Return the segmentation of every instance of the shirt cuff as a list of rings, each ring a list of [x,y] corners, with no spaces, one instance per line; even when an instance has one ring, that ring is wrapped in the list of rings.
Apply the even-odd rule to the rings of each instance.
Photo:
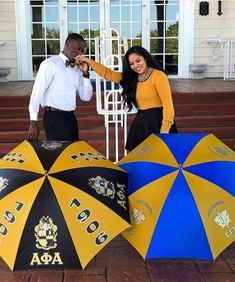
[[[30,120],[37,121],[38,121],[38,113],[37,113],[30,111]]]

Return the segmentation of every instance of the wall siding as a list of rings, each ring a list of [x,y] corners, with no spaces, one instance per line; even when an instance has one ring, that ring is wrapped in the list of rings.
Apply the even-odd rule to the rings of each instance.
[[[209,3],[209,15],[205,16],[199,16],[199,3],[202,1],[195,1],[195,9],[194,14],[195,18],[194,25],[194,52],[193,63],[205,63],[209,65],[206,73],[206,77],[223,77],[224,65],[224,53],[222,49],[220,43],[207,43],[207,39],[226,38],[235,38],[235,1],[230,1],[226,0],[222,1],[222,16],[217,15],[218,7],[218,1],[207,0]]]
[[[15,1],[13,0],[0,0],[0,66],[8,67],[8,65],[11,69],[11,73],[8,77],[9,80],[18,80],[17,61],[16,36],[15,17]]]

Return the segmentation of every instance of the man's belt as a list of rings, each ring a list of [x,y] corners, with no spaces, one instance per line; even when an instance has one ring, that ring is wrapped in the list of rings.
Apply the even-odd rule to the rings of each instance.
[[[45,106],[45,111],[58,112],[70,113],[74,113],[74,111],[66,111],[52,107],[48,106]]]

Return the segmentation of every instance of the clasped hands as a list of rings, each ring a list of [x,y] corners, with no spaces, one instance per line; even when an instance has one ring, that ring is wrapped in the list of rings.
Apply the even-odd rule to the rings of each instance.
[[[84,77],[89,77],[89,76],[88,67],[89,69],[88,63],[87,61],[80,58],[81,57],[86,58],[89,62],[89,59],[84,56],[81,56],[79,55],[74,58],[75,59],[75,63],[83,74]]]

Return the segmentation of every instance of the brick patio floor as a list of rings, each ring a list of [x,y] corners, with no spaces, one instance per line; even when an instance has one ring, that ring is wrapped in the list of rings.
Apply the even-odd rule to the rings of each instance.
[[[221,79],[203,79],[199,80],[195,79],[170,79],[171,87],[173,92],[218,92],[231,91],[235,91],[235,80],[229,80],[225,81]],[[0,96],[7,96],[30,95],[33,85],[33,81],[11,81],[13,82],[0,83]]]
[[[103,249],[96,256],[88,265],[84,270],[69,269],[59,270],[24,270],[11,272],[4,262],[0,259],[0,282],[23,282],[27,281],[32,282],[73,282],[77,281],[88,282],[122,282],[126,281],[131,282],[194,282],[202,281],[219,282],[235,281],[235,244],[230,245],[214,262],[184,259],[156,259],[144,261],[131,245],[119,235]]]
[[[224,250],[214,262],[207,261],[175,259],[156,259],[144,261],[133,247],[120,235],[99,252],[83,271],[74,269],[54,270],[30,270],[11,272],[6,264],[0,258],[0,282],[59,282],[71,282],[75,281],[88,282],[123,282],[125,281],[134,282],[195,282],[201,281],[216,282],[222,282],[235,281],[235,242]],[[171,80],[172,92],[212,92],[235,91],[235,81],[223,81],[222,79],[186,80],[181,79],[179,80]],[[9,95],[30,95],[33,82],[11,82],[0,84],[0,95],[6,96]]]

